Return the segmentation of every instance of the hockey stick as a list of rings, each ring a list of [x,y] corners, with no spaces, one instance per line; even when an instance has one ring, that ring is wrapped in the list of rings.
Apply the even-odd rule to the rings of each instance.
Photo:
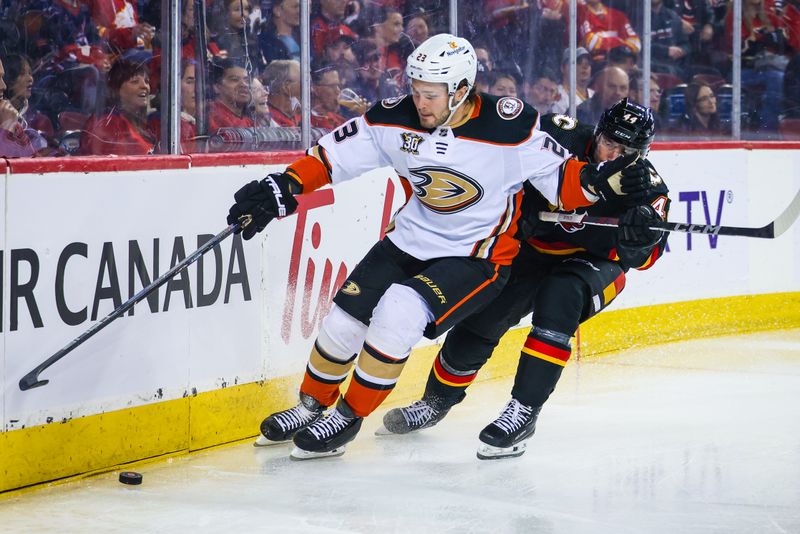
[[[758,228],[753,228],[726,226],[704,225],[665,222],[649,227],[652,229],[673,232],[696,233],[701,234],[739,236],[771,239],[780,236],[793,224],[800,214],[800,190],[789,205],[776,219],[765,226]],[[619,218],[611,217],[597,217],[584,214],[577,214],[558,212],[550,212],[540,211],[539,219],[545,222],[583,224],[598,226],[619,227]]]
[[[233,233],[249,225],[252,220],[251,216],[247,215],[241,218],[239,222],[230,225],[176,265],[102,319],[32,370],[20,379],[19,384],[20,389],[24,391],[49,384],[49,380],[39,380],[39,374],[75,349],[135,305],[176,275],[181,272],[198,259]]]

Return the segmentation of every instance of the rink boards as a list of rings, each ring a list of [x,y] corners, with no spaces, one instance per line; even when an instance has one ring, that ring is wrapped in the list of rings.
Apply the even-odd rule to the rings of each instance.
[[[232,193],[245,182],[282,167],[297,155],[235,155],[61,160],[57,166],[32,160],[3,162],[2,293],[2,431],[0,435],[0,491],[104,469],[146,458],[198,449],[254,435],[264,415],[292,401],[319,323],[330,305],[331,297],[404,200],[392,170],[380,169],[333,189],[323,189],[304,198],[297,214],[272,224],[264,236],[247,242],[230,238],[185,272],[43,373],[49,385],[24,392],[16,385],[22,376],[223,228]],[[778,239],[768,240],[677,234],[671,235],[669,252],[649,271],[629,273],[626,289],[609,310],[582,327],[575,346],[581,357],[628,346],[703,335],[800,326],[800,231],[794,228]],[[800,188],[800,145],[721,145],[663,146],[650,156],[671,189],[671,221],[760,227],[775,218]],[[391,401],[417,396],[437,347],[429,343],[416,349]],[[525,327],[509,333],[481,379],[512,375]]]

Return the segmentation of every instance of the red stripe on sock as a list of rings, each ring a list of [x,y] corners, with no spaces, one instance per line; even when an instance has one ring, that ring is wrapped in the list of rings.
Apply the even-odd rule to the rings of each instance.
[[[435,373],[440,380],[444,381],[450,385],[466,387],[473,382],[477,374],[475,373],[468,375],[455,375],[448,372],[441,364],[439,357],[437,357],[434,362]]]
[[[525,342],[524,346],[528,349],[532,350],[545,355],[565,362],[569,360],[571,351],[545,343],[532,337],[528,337]]]

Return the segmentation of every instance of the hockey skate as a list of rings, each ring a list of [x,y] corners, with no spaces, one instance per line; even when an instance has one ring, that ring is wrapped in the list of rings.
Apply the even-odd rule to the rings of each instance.
[[[296,433],[293,439],[295,446],[291,453],[291,459],[298,460],[304,460],[327,457],[339,456],[345,453],[345,445],[354,439],[361,427],[363,418],[355,415],[342,397],[338,403],[335,409],[329,411],[320,419]]]
[[[482,460],[515,457],[521,456],[526,451],[526,440],[534,433],[536,421],[542,406],[534,407],[527,406],[512,398],[507,404],[499,416],[482,430],[479,436],[481,443],[477,451],[477,457]]]
[[[284,443],[292,439],[296,432],[319,420],[322,416],[325,409],[315,398],[300,392],[300,403],[294,407],[268,416],[261,424],[260,428],[261,434],[253,445],[258,447]]]
[[[395,408],[388,411],[384,416],[383,421],[383,425],[375,431],[376,435],[406,434],[413,431],[429,428],[435,425],[444,418],[449,411],[450,407],[437,409],[433,403],[423,398],[423,399],[415,401],[409,406],[402,408]]]

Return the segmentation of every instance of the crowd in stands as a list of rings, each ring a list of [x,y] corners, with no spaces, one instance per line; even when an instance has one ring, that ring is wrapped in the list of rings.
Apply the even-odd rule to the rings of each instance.
[[[150,0],[0,0],[0,157],[159,153],[161,125],[161,2]],[[652,37],[649,95],[643,95],[642,0],[579,0],[575,91],[578,119],[594,123],[604,109],[625,96],[653,107],[661,136],[730,136],[732,120],[732,3],[728,0],[650,0]],[[182,0],[180,89],[180,135],[183,152],[209,151],[209,140],[223,132],[230,141],[259,131],[259,139],[270,141],[269,132],[296,131],[301,121],[300,0]],[[349,118],[365,112],[375,102],[405,93],[405,59],[428,36],[449,30],[448,0],[314,0],[311,4],[311,123],[317,134],[331,130]],[[523,99],[542,113],[569,111],[568,0],[463,0],[459,2],[459,33],[473,42],[479,62],[478,90]],[[743,0],[742,37],[742,129],[746,136],[778,140],[800,134],[800,0]]]

